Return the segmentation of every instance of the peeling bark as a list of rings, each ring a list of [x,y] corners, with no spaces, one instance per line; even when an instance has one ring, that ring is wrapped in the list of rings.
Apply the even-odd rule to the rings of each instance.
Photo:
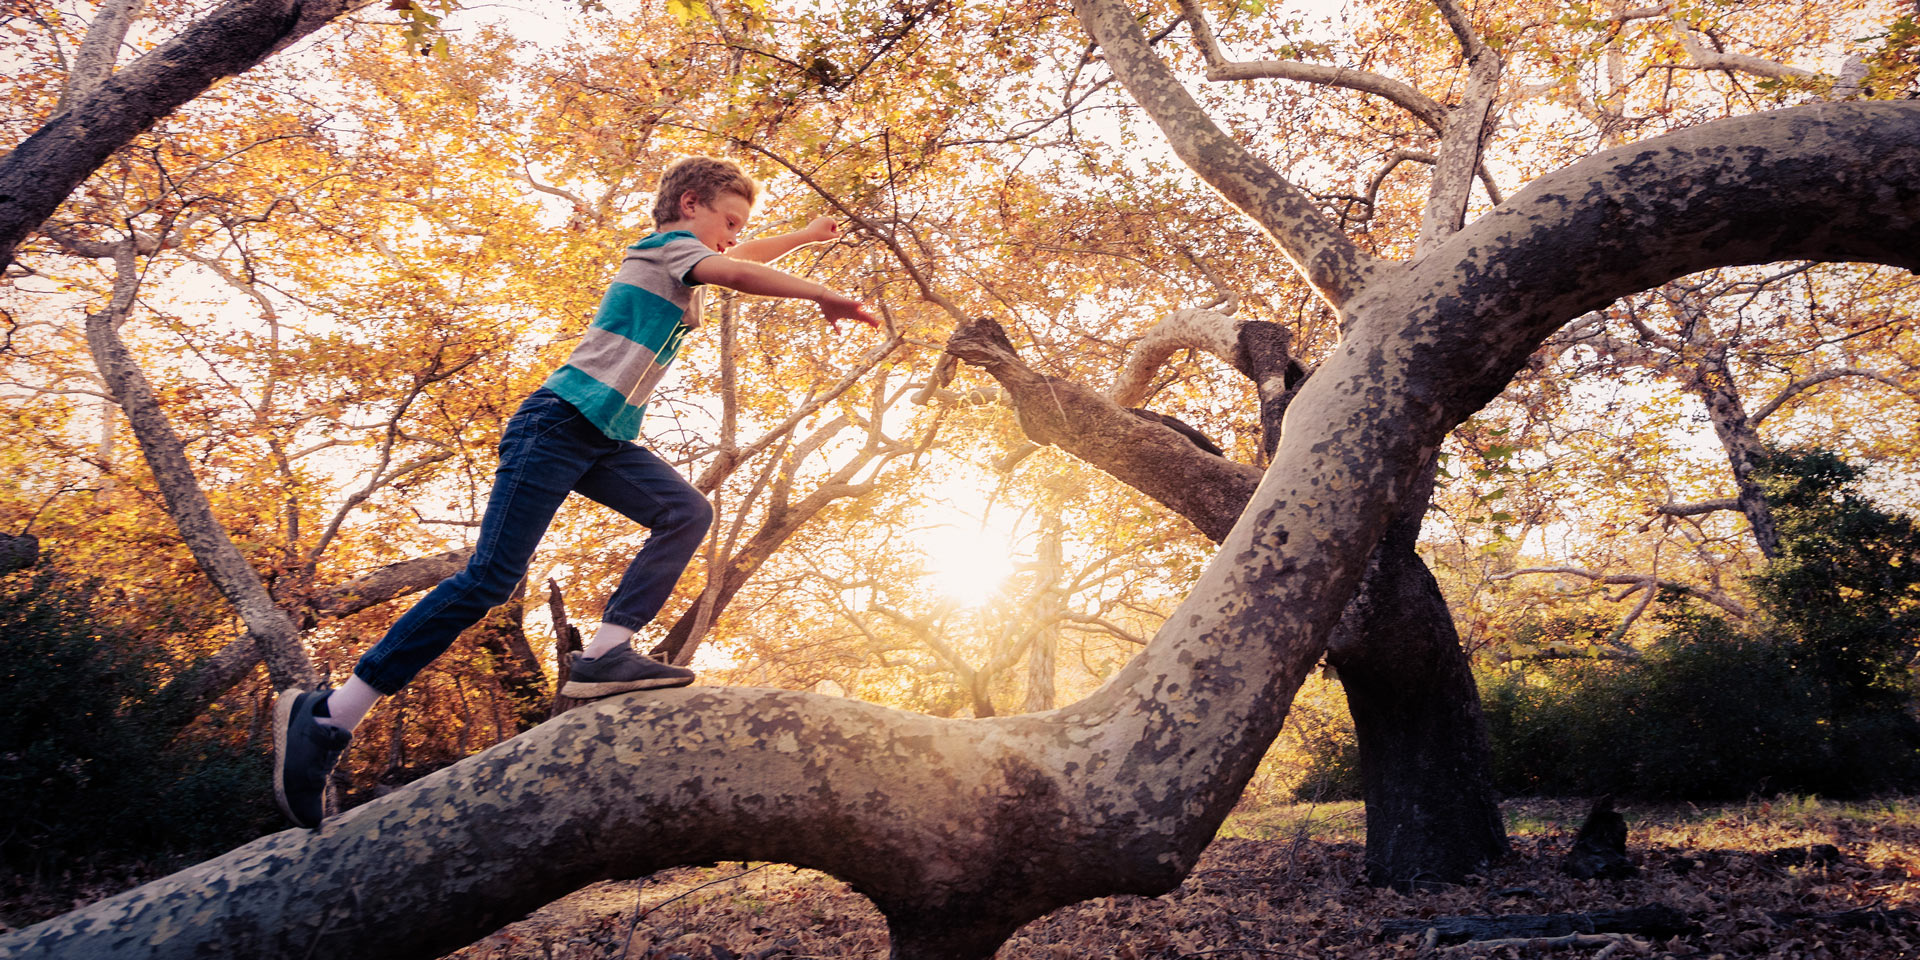
[[[1764,445],[1746,412],[1723,349],[1708,349],[1699,359],[1688,384],[1689,390],[1702,400],[1726,455],[1738,489],[1737,506],[1749,521],[1752,535],[1763,557],[1768,560],[1776,559],[1780,550],[1780,540],[1765,491],[1753,474],[1765,452]]]

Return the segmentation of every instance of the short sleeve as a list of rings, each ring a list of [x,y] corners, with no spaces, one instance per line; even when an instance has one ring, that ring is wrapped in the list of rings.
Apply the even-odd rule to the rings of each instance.
[[[683,284],[690,287],[700,285],[689,275],[695,265],[706,258],[721,255],[701,242],[690,233],[676,236],[661,247],[659,253],[661,265],[669,276],[676,278]]]

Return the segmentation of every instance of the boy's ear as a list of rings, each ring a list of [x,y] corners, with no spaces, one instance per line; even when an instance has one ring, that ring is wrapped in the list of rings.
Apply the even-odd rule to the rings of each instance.
[[[681,196],[678,207],[681,219],[691,219],[695,214],[700,204],[697,193],[693,191],[685,191]]]

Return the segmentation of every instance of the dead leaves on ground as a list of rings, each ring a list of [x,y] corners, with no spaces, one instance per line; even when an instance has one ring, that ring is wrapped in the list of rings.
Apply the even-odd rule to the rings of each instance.
[[[1091,901],[1050,914],[1015,933],[996,960],[1058,960],[1113,957],[1122,960],[1225,960],[1434,957],[1456,960],[1529,957],[1850,960],[1920,957],[1920,820],[1907,816],[1801,815],[1785,819],[1743,814],[1636,825],[1629,844],[1640,875],[1627,881],[1571,880],[1557,872],[1579,814],[1568,804],[1565,821],[1550,820],[1514,837],[1515,854],[1468,885],[1407,895],[1362,884],[1364,850],[1359,844],[1306,839],[1220,839],[1180,889],[1159,898],[1119,897]],[[780,960],[787,957],[885,958],[888,946],[884,921],[867,901],[831,877],[782,865],[729,865],[666,871],[635,883],[597,883],[452,956],[461,960],[595,960],[622,956],[638,960]],[[1381,923],[1389,918],[1560,913],[1621,909],[1664,902],[1686,914],[1703,932],[1658,943],[1632,938],[1567,938],[1564,943],[1437,946],[1419,937],[1381,938]],[[1841,852],[1840,862],[1795,865],[1772,851],[1830,843]],[[1834,914],[1891,909],[1890,922],[1851,922]]]

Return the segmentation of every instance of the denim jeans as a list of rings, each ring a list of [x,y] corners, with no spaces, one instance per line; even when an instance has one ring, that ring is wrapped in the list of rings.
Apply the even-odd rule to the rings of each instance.
[[[508,423],[500,444],[499,463],[473,555],[464,570],[440,583],[391,627],[380,642],[360,658],[353,672],[382,693],[394,694],[451,645],[457,635],[507,599],[525,574],[534,551],[568,493],[577,492],[651,529],[648,537],[606,605],[602,621],[635,630],[646,625],[662,607],[707,532],[713,517],[711,504],[667,463],[634,443],[610,439],[567,402],[543,386],[530,395]]]

